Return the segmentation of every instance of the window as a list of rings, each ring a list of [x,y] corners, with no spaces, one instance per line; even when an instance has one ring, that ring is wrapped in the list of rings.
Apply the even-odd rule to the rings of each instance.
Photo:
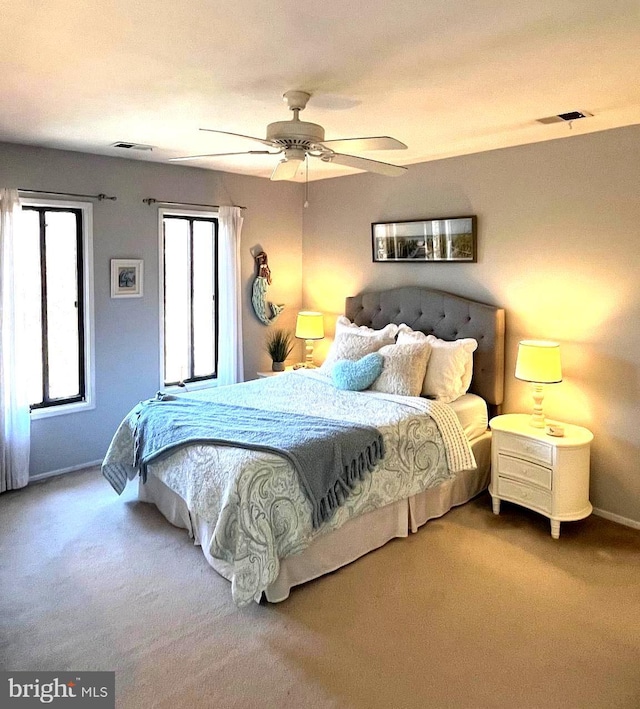
[[[217,377],[218,340],[218,311],[217,304],[218,270],[218,221],[215,216],[200,214],[185,214],[161,211],[161,274],[163,366],[163,385],[196,382],[210,382]]]
[[[22,215],[19,241],[25,264],[26,321],[28,343],[29,399],[32,412],[40,416],[92,407],[93,391],[92,368],[90,358],[92,339],[90,316],[92,311],[91,276],[91,205],[22,200]]]

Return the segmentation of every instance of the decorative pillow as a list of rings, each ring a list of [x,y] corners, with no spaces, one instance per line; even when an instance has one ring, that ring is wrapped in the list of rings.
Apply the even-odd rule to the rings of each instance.
[[[398,325],[391,323],[381,329],[377,330],[363,325],[359,326],[351,321],[345,316],[339,316],[336,321],[335,334],[346,332],[355,333],[362,336],[379,337],[385,338],[393,341],[398,331]]]
[[[472,338],[462,338],[451,342],[442,340],[432,335],[428,335],[427,340],[432,348],[431,363],[436,362],[442,370],[440,371],[435,367],[431,374],[427,371],[426,380],[426,386],[441,390],[436,393],[436,398],[447,403],[458,398],[467,392],[470,386],[473,372],[473,352],[478,348],[478,342]],[[451,374],[453,382],[457,381],[457,375],[461,376],[459,388],[452,387],[447,392],[447,387],[435,383],[446,376],[447,372]]]
[[[344,316],[340,316],[336,322],[335,338],[329,349],[325,360],[319,369],[324,375],[330,375],[332,367],[339,360],[344,359],[355,361],[368,354],[376,351],[385,345],[394,343],[394,339],[398,328],[396,324],[390,324],[380,330],[374,330],[365,326],[358,326],[352,323]]]
[[[422,388],[422,395],[447,403],[454,401],[468,391],[471,381],[473,369],[473,352],[477,349],[478,343],[474,338],[464,338],[453,341],[442,340],[432,335],[425,335],[420,332],[411,330],[407,325],[400,325],[397,343],[420,342],[430,346],[432,350]]]
[[[336,388],[343,390],[361,391],[368,388],[380,375],[383,369],[383,356],[376,351],[363,357],[357,361],[345,360],[338,360],[334,365],[331,372],[332,379]]]
[[[431,353],[431,347],[423,343],[410,343],[389,345],[382,347],[377,354],[383,356],[384,366],[380,375],[373,383],[370,388],[375,391],[405,396],[420,396],[428,361]]]
[[[324,374],[330,376],[334,365],[340,360],[346,360],[355,361],[363,357],[368,354],[375,352],[390,341],[386,339],[382,339],[371,337],[364,337],[355,333],[343,332],[336,336],[330,348],[326,358],[319,370]]]

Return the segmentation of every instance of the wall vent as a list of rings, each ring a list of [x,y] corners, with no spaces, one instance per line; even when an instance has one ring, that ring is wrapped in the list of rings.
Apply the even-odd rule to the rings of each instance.
[[[110,147],[121,149],[130,150],[149,151],[153,151],[153,146],[149,145],[123,141],[113,143]]]
[[[569,122],[580,119],[593,116],[594,115],[585,111],[573,111],[556,115],[538,119],[535,120],[542,124],[547,124],[563,122]]]

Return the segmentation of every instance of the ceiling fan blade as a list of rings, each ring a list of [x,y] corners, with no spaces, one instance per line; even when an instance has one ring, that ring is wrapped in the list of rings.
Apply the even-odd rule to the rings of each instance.
[[[321,158],[324,162],[332,162],[338,164],[388,176],[398,176],[403,174],[407,171],[406,167],[399,166],[356,156],[341,154],[338,153]]]
[[[291,158],[289,159],[281,160],[276,166],[270,178],[272,181],[285,180],[290,180],[294,178],[297,172],[299,167],[303,160],[295,158]]]
[[[333,150],[339,150],[346,149],[352,151],[388,150],[407,149],[406,145],[397,139],[386,136],[381,136],[377,137],[367,137],[331,140],[324,140],[321,144]]]
[[[200,128],[200,131],[217,133],[230,136],[239,137],[256,141],[269,146],[277,146],[277,144],[272,141],[256,137],[219,130],[214,129]]]
[[[220,153],[196,155],[169,158],[169,161],[176,161],[174,162],[194,160],[204,158],[228,156],[241,155],[259,155],[263,154],[268,155],[275,155],[280,154],[281,151],[273,152],[264,150],[266,151],[248,151],[236,152]]]

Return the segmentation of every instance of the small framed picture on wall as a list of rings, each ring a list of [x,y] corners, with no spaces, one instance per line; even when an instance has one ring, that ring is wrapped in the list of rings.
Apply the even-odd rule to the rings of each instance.
[[[133,259],[111,259],[111,298],[143,297],[143,260]]]

